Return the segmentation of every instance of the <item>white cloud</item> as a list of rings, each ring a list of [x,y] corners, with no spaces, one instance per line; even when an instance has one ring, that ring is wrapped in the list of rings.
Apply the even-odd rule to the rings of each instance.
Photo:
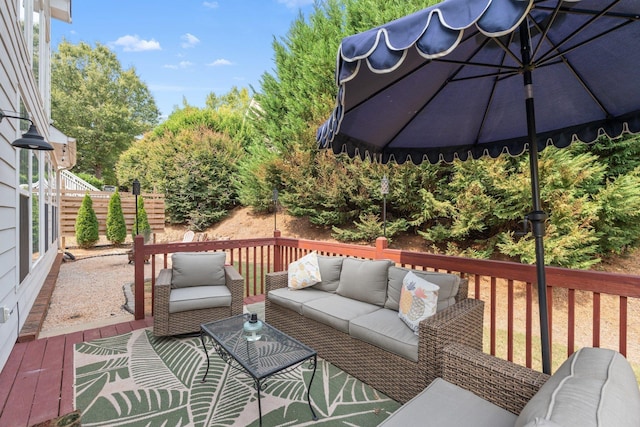
[[[216,59],[216,60],[206,65],[211,66],[225,66],[232,65],[234,64],[230,61],[226,59]]]
[[[203,6],[211,9],[215,9],[219,7],[219,3],[216,1],[204,1],[203,4]]]
[[[191,67],[195,64],[189,61],[182,61],[177,64],[167,64],[163,65],[163,68],[174,69],[186,69]]]
[[[313,0],[278,0],[278,3],[283,4],[284,4],[289,8],[297,8],[308,5],[313,3]]]
[[[138,35],[127,35],[119,38],[114,42],[110,43],[113,45],[122,47],[124,51],[129,52],[134,52],[156,50],[161,50],[160,43],[153,39],[147,40],[140,39]]]
[[[194,46],[201,42],[200,41],[197,37],[189,33],[187,33],[183,35],[182,34],[181,39],[183,41],[181,45],[184,48],[191,48],[196,47]]]

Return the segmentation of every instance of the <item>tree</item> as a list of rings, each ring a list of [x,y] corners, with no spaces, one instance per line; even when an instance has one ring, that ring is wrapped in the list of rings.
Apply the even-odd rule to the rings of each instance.
[[[122,210],[120,194],[117,190],[112,195],[109,202],[106,223],[106,236],[108,240],[117,245],[121,244],[125,241],[127,233],[124,215]]]
[[[193,230],[198,231],[203,229],[225,217],[230,209],[237,204],[237,196],[233,184],[237,171],[236,164],[243,155],[242,144],[242,117],[235,113],[189,107],[184,109],[174,111],[166,121],[136,143],[120,157],[117,167],[118,179],[122,182],[129,182],[135,178],[139,179],[143,188],[151,188],[164,193],[167,219],[174,224],[188,223]]]
[[[337,156],[316,149],[315,132],[335,107],[335,53],[343,36],[363,31],[439,1],[390,0],[328,0],[316,3],[314,12],[293,22],[286,36],[273,42],[275,65],[274,74],[264,73],[256,100],[260,108],[252,116],[252,122],[261,138],[254,139],[239,167],[238,190],[241,200],[259,210],[268,210],[273,186],[278,188],[282,205],[293,215],[308,216],[312,224],[333,228],[335,237],[343,239],[370,239],[380,227],[381,197],[378,183],[385,172],[393,183],[387,201],[388,231],[408,224],[424,237],[426,246],[445,253],[478,257],[493,257],[500,253],[526,263],[534,262],[534,246],[530,235],[522,238],[515,235],[525,214],[531,211],[530,180],[527,157],[488,159],[443,165],[385,165]],[[577,144],[562,150],[547,148],[541,154],[540,173],[543,208],[549,213],[545,241],[548,264],[586,269],[608,254],[623,252],[640,245],[640,146],[635,135],[612,141],[604,139],[591,146]]]
[[[51,63],[51,94],[52,116],[56,126],[63,132],[77,139],[77,160],[76,171],[89,173],[99,178],[103,178],[107,184],[116,184],[114,168],[120,154],[130,146],[136,137],[151,129],[158,122],[159,112],[147,86],[142,82],[133,68],[123,70],[115,54],[105,46],[97,43],[94,49],[89,44],[82,42],[76,45],[63,41],[58,46],[58,51],[54,53]]]
[[[294,215],[308,215],[314,224],[329,226],[349,224],[371,214],[381,200],[379,189],[382,168],[367,162],[326,155],[316,149],[315,137],[317,128],[329,115],[335,104],[335,54],[342,38],[425,7],[425,1],[409,0],[329,0],[325,2],[317,2],[313,13],[306,19],[301,15],[293,22],[286,36],[273,42],[275,65],[274,73],[264,73],[261,79],[261,90],[255,95],[259,110],[254,113],[252,122],[261,138],[252,139],[254,145],[247,150],[256,156],[246,156],[239,165],[238,190],[242,201],[261,211],[268,209],[273,186],[279,189],[283,205]],[[394,197],[389,197],[389,213],[393,213]],[[404,204],[404,196],[399,193],[399,204]]]
[[[86,193],[83,199],[77,214],[75,226],[76,238],[77,244],[82,248],[89,248],[95,245],[99,239],[99,226],[97,217],[92,205],[92,200],[88,192]]]
[[[224,111],[237,112],[244,116],[251,103],[251,97],[247,88],[240,88],[233,86],[229,92],[221,96],[217,96],[215,92],[211,92],[206,98],[205,103],[207,107],[215,111]]]
[[[132,228],[132,238],[134,241],[137,234],[144,236],[145,242],[149,239],[151,233],[151,229],[146,211],[144,207],[144,197],[138,197],[137,204],[137,216],[134,221]]]

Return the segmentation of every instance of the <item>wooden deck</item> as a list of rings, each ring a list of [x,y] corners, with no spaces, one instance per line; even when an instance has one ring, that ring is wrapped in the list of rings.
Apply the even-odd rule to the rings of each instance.
[[[0,427],[27,427],[65,414],[74,410],[74,395],[73,391],[74,373],[74,344],[99,338],[112,336],[151,326],[153,322],[152,317],[142,320],[127,322],[69,334],[17,343],[0,375]]]

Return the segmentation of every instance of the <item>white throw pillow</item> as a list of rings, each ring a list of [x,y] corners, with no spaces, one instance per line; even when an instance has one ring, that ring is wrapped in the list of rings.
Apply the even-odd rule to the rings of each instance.
[[[321,282],[321,278],[317,255],[317,252],[311,252],[294,262],[290,263],[288,269],[288,287],[297,290],[305,288]]]
[[[412,272],[408,272],[404,277],[401,292],[398,315],[414,332],[417,336],[419,333],[419,323],[423,320],[435,314],[437,309],[437,303],[439,286],[425,280],[419,277]]]

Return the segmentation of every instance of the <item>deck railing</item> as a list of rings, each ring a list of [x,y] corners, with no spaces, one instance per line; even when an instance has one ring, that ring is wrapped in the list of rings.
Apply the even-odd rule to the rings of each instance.
[[[473,259],[392,249],[387,248],[387,239],[379,238],[374,246],[365,246],[286,238],[275,232],[274,238],[268,238],[145,245],[141,236],[135,242],[135,269],[136,319],[144,318],[144,256],[151,256],[152,284],[159,271],[157,257],[161,260],[161,268],[167,267],[170,254],[176,252],[211,251],[227,251],[229,262],[235,266],[245,279],[245,296],[263,293],[265,273],[284,270],[289,263],[312,251],[327,255],[338,255],[372,259],[390,259],[400,266],[458,274],[470,280],[469,297],[485,300],[485,352],[540,370],[539,331],[535,266],[509,262]],[[547,296],[554,368],[580,347],[589,346],[612,348],[619,351],[633,363],[640,365],[640,313],[640,288],[640,276],[604,272],[547,267]]]

